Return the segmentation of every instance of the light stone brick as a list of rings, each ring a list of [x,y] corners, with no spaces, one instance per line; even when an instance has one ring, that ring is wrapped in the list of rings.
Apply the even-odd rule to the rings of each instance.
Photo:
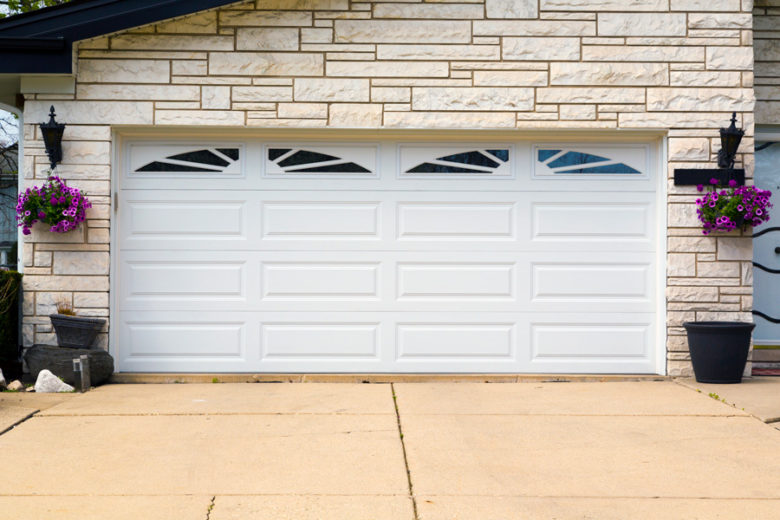
[[[104,275],[94,276],[72,275],[63,276],[59,275],[54,276],[48,275],[31,275],[26,273],[23,279],[24,291],[39,291],[43,292],[58,291],[91,291],[100,292],[109,290],[109,277]],[[42,295],[38,294],[37,299]]]
[[[710,158],[710,141],[706,138],[679,138],[675,137],[668,140],[669,146],[669,160],[678,161],[708,161]]]
[[[708,69],[723,70],[753,70],[753,49],[749,47],[723,47],[707,47],[706,52],[706,65]]]
[[[511,19],[538,18],[538,5],[537,0],[485,0],[485,8],[488,18]]]
[[[344,10],[349,8],[349,0],[263,0],[261,4],[263,8],[278,10]]]
[[[242,126],[244,123],[244,114],[240,112],[212,110],[155,110],[155,120],[157,124],[183,125],[202,126]]]
[[[559,108],[560,120],[592,120],[596,119],[596,105],[578,105],[562,104]]]
[[[473,22],[475,36],[553,36],[557,37],[574,36],[596,36],[596,22],[586,21],[529,20],[525,21],[478,21]]]
[[[207,12],[199,13],[175,20],[170,21],[157,24],[156,27],[158,33],[180,33],[191,34],[195,33],[214,34],[217,32],[217,12],[211,11]]]
[[[377,59],[384,60],[438,60],[442,59],[453,60],[498,60],[500,56],[500,47],[496,45],[400,45],[389,44],[377,46],[376,53]]]
[[[420,87],[412,89],[412,110],[429,110],[438,111],[445,110],[488,111],[515,110],[533,110],[534,100],[533,88],[508,88],[504,87],[484,88],[480,87],[462,88],[453,88]]]
[[[718,300],[719,291],[717,287],[667,287],[666,292],[667,300],[671,302],[717,302]]]
[[[688,27],[694,29],[752,29],[752,15],[747,13],[742,14],[732,13],[725,14],[705,13],[692,13],[688,15]]]
[[[471,21],[437,21],[427,20],[423,21],[411,20],[336,20],[334,25],[335,31],[335,41],[343,43],[470,43],[471,37]]]
[[[323,59],[321,54],[305,53],[237,52],[233,53],[211,53],[209,61],[209,74],[246,75],[258,76],[262,75],[277,76],[291,75],[298,76],[317,76],[323,74]]]
[[[239,28],[236,32],[236,49],[240,51],[296,51],[299,47],[299,30],[296,28]]]
[[[333,39],[333,32],[332,28],[305,28],[301,30],[301,43],[332,43]]]
[[[666,85],[668,81],[668,65],[659,63],[550,63],[550,85],[606,85],[610,86],[625,85]]]
[[[540,0],[542,11],[627,11],[631,12],[642,11],[666,11],[668,8],[668,0]]]
[[[719,71],[670,71],[670,85],[675,86],[698,87],[739,87],[745,85],[741,85],[741,75],[739,72]]]
[[[720,262],[699,262],[697,268],[697,273],[699,277],[717,278],[734,277],[740,277],[740,264],[737,262]]]
[[[672,127],[677,128],[717,128],[723,125],[724,118],[729,119],[722,114],[686,112],[679,112],[675,113],[619,113],[619,126],[625,128],[650,128],[667,129]]]
[[[234,41],[232,36],[180,35],[151,35],[123,34],[118,36],[111,37],[111,48],[115,50],[123,49],[132,50],[140,49],[157,51],[166,50],[182,50],[217,51],[221,50],[226,51],[233,49]]]
[[[312,26],[312,12],[306,12],[276,11],[271,10],[263,11],[259,10],[257,11],[219,11],[219,18],[221,26],[256,27],[256,26],[279,27]]]
[[[149,102],[103,101],[57,101],[56,106],[58,113],[67,115],[67,124],[93,124],[97,122],[103,125],[152,124],[153,120],[153,104]],[[48,101],[25,101],[24,118],[28,121],[47,121],[49,109],[52,103]]]
[[[326,62],[326,76],[332,77],[449,77],[449,65],[445,62],[425,62],[387,61],[365,63],[361,62],[330,61]]]
[[[474,4],[428,4],[406,3],[376,3],[373,9],[373,18],[419,19],[420,18],[443,19],[480,19],[484,17],[484,9],[482,5]],[[528,0],[511,0],[510,1],[524,2]],[[488,3],[488,16],[490,16],[490,8]]]
[[[752,260],[753,253],[751,237],[717,237],[717,256],[718,260]]]
[[[473,76],[475,86],[546,86],[548,83],[548,73],[545,71],[524,71],[474,71]]]
[[[86,164],[109,164],[111,159],[111,146],[109,142],[97,141],[75,141],[71,142],[62,142],[63,155],[66,159],[68,164],[75,164],[79,165]]]
[[[668,237],[668,250],[671,252],[695,252],[708,253],[716,251],[716,242],[714,238],[702,237]]]
[[[107,60],[81,59],[78,63],[78,71],[77,78],[80,83],[99,83],[103,82],[118,83],[170,83],[170,66],[168,61],[159,60],[127,59],[113,59]]]
[[[172,65],[171,73],[174,75],[201,75],[205,76],[207,73],[207,61],[203,60],[174,60],[171,65]]]
[[[411,89],[406,87],[373,87],[371,90],[371,101],[381,103],[408,103],[411,99]]]
[[[224,86],[203,86],[201,89],[201,100],[202,108],[207,109],[229,109],[231,104],[230,87]]]
[[[292,88],[283,86],[277,87],[251,86],[253,87],[241,86],[232,87],[232,98],[233,102],[268,102],[289,101],[293,100]]]
[[[667,255],[667,276],[679,276],[683,277],[692,276],[696,276],[696,255],[692,253],[679,254],[675,253],[671,253]]]
[[[647,92],[647,102],[648,110],[655,111],[711,112],[720,111],[728,112],[733,111],[753,111],[754,98],[752,89],[700,88],[649,88]]]
[[[671,0],[671,9],[674,11],[717,11],[725,12],[734,11],[739,11],[741,7],[740,4],[740,0]]]
[[[77,308],[109,308],[109,293],[105,292],[75,292],[73,295],[73,305]]]
[[[645,90],[640,88],[602,88],[553,87],[549,88],[541,88],[537,89],[537,102],[542,103],[643,103],[645,100]]]
[[[329,125],[341,128],[362,128],[367,127],[374,128],[382,126],[382,106],[375,104],[365,104],[337,103],[330,106],[329,121]]]
[[[34,255],[34,265],[37,267],[52,267],[52,253],[50,252],[37,251]]]
[[[580,56],[580,42],[578,38],[552,38],[530,37],[521,38],[507,37],[503,39],[503,48],[502,55],[504,60],[528,60],[537,61],[554,60],[558,61],[563,60],[579,60]]]
[[[91,84],[87,85],[78,85],[77,90],[77,99],[91,100],[95,99],[100,100],[175,100],[180,101],[200,99],[200,89],[196,86],[168,85],[137,85],[115,84]]]
[[[301,118],[305,119],[309,118],[320,119],[326,119],[328,116],[328,105],[324,103],[279,103],[278,108],[278,117],[283,118]]]
[[[53,271],[53,275],[97,275],[108,274],[110,261],[108,253],[102,252],[78,252],[58,251],[54,252]]]
[[[497,128],[514,128],[516,124],[515,114],[510,112],[389,112],[384,115],[384,123],[385,127],[402,128],[433,128],[474,129]]]
[[[582,61],[624,61],[647,62],[703,62],[705,58],[705,47],[661,46],[650,46],[644,45],[626,46],[604,45],[584,45],[582,51]]]
[[[369,80],[365,79],[314,78],[296,78],[294,88],[294,97],[296,101],[320,101],[329,102],[334,101],[357,102],[369,102]]]
[[[675,13],[668,14],[662,13],[600,13],[598,20],[598,32],[600,36],[685,36],[687,31],[686,20],[686,15]]]

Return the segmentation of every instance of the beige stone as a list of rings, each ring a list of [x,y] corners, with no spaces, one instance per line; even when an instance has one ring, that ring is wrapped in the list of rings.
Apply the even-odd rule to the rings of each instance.
[[[670,71],[670,86],[701,87],[736,87],[743,86],[741,80],[741,74],[738,72],[722,71]]]
[[[582,61],[624,61],[647,62],[702,62],[705,58],[705,47],[659,46],[638,45],[632,46],[602,45],[585,45],[582,50]]]
[[[341,128],[359,128],[368,127],[374,128],[382,126],[382,106],[375,104],[336,103],[331,105],[329,115],[329,125]]]
[[[326,75],[330,77],[449,77],[449,65],[445,62],[431,62],[381,61],[365,63],[361,62],[335,61],[328,61],[326,65]]]
[[[111,159],[111,146],[109,142],[97,141],[71,141],[62,143],[63,156],[67,158],[67,162],[71,165],[77,164],[78,165],[89,164],[94,165],[109,164]]]
[[[677,88],[652,88],[647,90],[647,104],[649,110],[662,111],[739,111],[752,111],[754,102],[753,89],[699,88],[695,89]]]
[[[170,63],[172,63],[172,67],[171,71],[173,75],[207,75],[207,61],[203,60],[175,60]]]
[[[301,30],[301,43],[331,43],[333,40],[333,32],[332,28],[305,28]]]
[[[529,88],[512,88],[504,87],[484,88],[480,87],[458,88],[414,87],[412,91],[412,109],[417,110],[463,110],[472,111],[491,110],[495,111],[506,110],[531,110],[533,106],[533,90]]]
[[[667,255],[667,274],[670,276],[696,276],[696,254],[679,254],[671,253]]]
[[[369,518],[377,520],[393,520],[413,518],[414,514],[411,498],[402,496],[307,496],[266,495],[262,496],[220,496],[215,499],[214,508],[209,516],[210,520],[239,520],[247,518],[268,518],[296,520],[339,520],[351,518]]]
[[[680,138],[676,137],[668,139],[669,153],[669,160],[676,161],[708,161],[710,158],[710,141],[706,138]]]
[[[26,291],[109,291],[108,276],[59,276],[31,275],[26,273],[23,279],[23,285]]]
[[[473,22],[475,36],[554,36],[558,37],[569,36],[594,36],[596,32],[595,22],[585,21],[528,20],[522,21],[477,21]]]
[[[474,86],[546,86],[548,83],[548,73],[545,71],[474,71],[473,75],[474,81]]]
[[[292,88],[283,86],[276,87],[272,86],[268,87],[258,86],[246,87],[248,86],[237,86],[232,88],[232,98],[233,102],[265,102],[288,101],[292,101]]]
[[[369,101],[369,81],[366,79],[310,78],[296,78],[294,88],[295,101],[328,101],[364,102]]]
[[[484,17],[484,10],[483,6],[475,4],[434,4],[398,3],[376,3],[373,9],[373,18],[391,18],[410,19],[421,18],[444,19],[479,19]],[[488,17],[490,11],[488,6]]]
[[[36,251],[34,254],[34,265],[37,267],[51,267],[52,263],[52,252]]]
[[[109,272],[109,266],[110,262],[108,253],[100,252],[78,252],[58,251],[54,253],[53,274],[58,275],[107,275]]]
[[[335,41],[346,43],[470,43],[471,37],[471,24],[467,21],[436,21],[428,20],[424,21],[410,20],[336,20],[334,26]]]
[[[623,113],[619,114],[619,126],[623,128],[648,128],[667,129],[673,127],[678,128],[692,128],[696,129],[707,128],[717,128],[723,125],[723,116],[710,113],[680,112],[675,113]]]
[[[204,125],[225,126],[241,126],[244,122],[244,113],[224,110],[155,110],[155,120],[157,124],[186,125],[200,126]]]
[[[752,242],[750,237],[717,237],[717,260],[752,260]]]
[[[139,49],[160,51],[161,50],[170,50],[174,51],[181,50],[216,51],[222,50],[227,51],[233,49],[234,41],[232,36],[178,35],[121,34],[121,35],[111,37],[111,47],[116,50],[120,49],[135,50]]]
[[[283,118],[314,118],[325,119],[328,115],[328,105],[324,103],[279,103],[278,108],[278,117]]]
[[[408,103],[411,99],[411,89],[404,87],[373,87],[371,90],[371,102],[390,103]]]
[[[260,50],[270,50],[291,51],[298,50],[299,46],[299,30],[296,28],[239,28],[236,32],[236,49],[253,51]]]
[[[207,109],[229,109],[231,101],[230,94],[230,87],[224,86],[203,86],[201,89],[201,100],[202,108]]]
[[[574,104],[561,104],[559,107],[560,120],[591,120],[596,119],[596,105]]]
[[[740,4],[740,0],[671,0],[671,9],[677,11],[720,11],[724,12],[735,11],[739,11],[741,7]]]
[[[748,13],[739,14],[734,12],[726,14],[722,13],[692,13],[688,15],[688,24],[691,29],[752,29],[752,15]]]
[[[190,34],[194,33],[213,34],[217,32],[217,11],[207,12],[199,13],[174,20],[157,24],[156,28],[158,33],[185,33]]]
[[[706,64],[708,69],[725,70],[752,70],[753,66],[753,49],[750,47],[725,47],[709,46],[706,50]]]
[[[449,128],[472,129],[497,128],[515,128],[516,115],[512,112],[393,112],[387,112],[384,117],[384,126],[398,128]]]
[[[607,13],[599,13],[598,24],[599,36],[685,36],[687,31],[686,22],[686,15],[682,13]]]
[[[262,2],[262,7],[277,10],[344,10],[349,8],[349,0],[271,0]]]
[[[606,86],[629,85],[666,85],[668,81],[668,65],[658,63],[550,63],[550,85],[602,85]]]
[[[115,83],[168,83],[170,74],[169,62],[161,60],[125,59],[97,60],[89,59],[81,59],[78,63],[78,81],[84,83],[110,82]]]
[[[242,52],[221,53],[217,52],[209,54],[209,74],[238,75],[249,75],[256,76],[260,75],[279,76],[287,75],[300,76],[318,76],[323,74],[323,58],[321,54],[307,53]]]
[[[312,12],[278,11],[268,10],[266,11],[258,10],[256,11],[219,11],[219,18],[221,26],[247,26],[251,27],[256,26],[278,27],[291,26],[312,26]]]
[[[580,57],[580,42],[578,38],[552,38],[530,37],[517,38],[511,37],[507,37],[503,39],[503,49],[502,54],[504,60],[531,60],[535,61],[546,60],[578,60]]]
[[[443,59],[460,60],[498,60],[500,56],[500,47],[496,45],[417,45],[387,44],[385,45],[377,45],[376,53],[377,59],[384,60],[439,60]]]
[[[153,104],[149,102],[103,101],[57,101],[56,106],[59,113],[68,114],[67,119],[68,124],[93,124],[98,121],[101,125],[128,124],[153,124]],[[24,118],[29,121],[47,121],[49,109],[52,103],[48,101],[27,101],[25,105]]]
[[[668,0],[540,0],[542,11],[628,11],[632,12],[641,11],[666,11],[668,8]]]
[[[77,308],[108,308],[109,304],[109,293],[105,292],[75,292],[73,295],[73,306]]]
[[[544,103],[635,103],[644,102],[645,98],[645,93],[644,89],[636,88],[600,88],[566,87],[553,87],[551,88],[541,88],[537,89],[537,102]]]
[[[670,301],[679,302],[718,302],[718,287],[667,287],[666,292],[667,299]]]
[[[485,0],[485,8],[488,18],[512,19],[533,18],[538,18],[538,3],[534,0]]]
[[[183,101],[200,100],[200,89],[196,86],[170,85],[137,85],[115,84],[92,84],[88,85],[78,85],[77,90],[77,98],[87,100],[109,100],[113,99],[118,100],[179,100]]]
[[[740,264],[737,262],[698,262],[698,277],[713,277],[717,278],[726,277],[740,277]]]

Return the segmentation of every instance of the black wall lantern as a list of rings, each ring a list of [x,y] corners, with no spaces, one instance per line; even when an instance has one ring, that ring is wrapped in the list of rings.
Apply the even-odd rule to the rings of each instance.
[[[736,154],[745,130],[736,128],[736,112],[732,112],[731,126],[720,129],[721,147],[718,153],[718,163],[719,169],[674,169],[674,185],[708,185],[710,179],[716,178],[721,185],[725,185],[731,180],[735,180],[738,185],[744,185],[745,179],[745,169],[734,169]]]
[[[51,106],[49,115],[50,119],[48,123],[42,123],[39,125],[43,138],[46,152],[50,161],[51,169],[55,168],[57,163],[62,161],[62,141],[64,130],[66,125],[62,123],[57,123],[55,119],[55,108]]]

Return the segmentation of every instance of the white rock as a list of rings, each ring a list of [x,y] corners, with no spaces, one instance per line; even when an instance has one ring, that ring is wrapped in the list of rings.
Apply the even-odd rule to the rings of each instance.
[[[7,389],[11,391],[20,391],[24,390],[24,386],[19,380],[15,380],[8,384]]]
[[[41,370],[35,384],[35,392],[40,393],[47,393],[70,392],[75,390],[73,387],[63,382],[49,370]]]
[[[26,392],[30,393],[35,392],[35,390],[34,386],[30,386],[26,388],[25,391]]]
[[[6,380],[1,369],[0,370],[0,389],[5,389],[7,386]]]

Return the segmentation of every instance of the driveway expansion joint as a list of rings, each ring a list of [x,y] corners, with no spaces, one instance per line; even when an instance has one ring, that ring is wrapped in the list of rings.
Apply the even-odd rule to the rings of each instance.
[[[0,432],[0,436],[5,434],[9,432],[28,420],[35,416],[41,410],[34,410],[26,416],[19,420],[14,423]]]
[[[404,439],[399,410],[395,390],[394,383],[390,383],[394,407],[396,414],[399,438],[401,445],[406,472],[409,491],[409,497],[412,502],[414,520],[419,520],[419,516],[416,498],[414,494],[413,486]]]

